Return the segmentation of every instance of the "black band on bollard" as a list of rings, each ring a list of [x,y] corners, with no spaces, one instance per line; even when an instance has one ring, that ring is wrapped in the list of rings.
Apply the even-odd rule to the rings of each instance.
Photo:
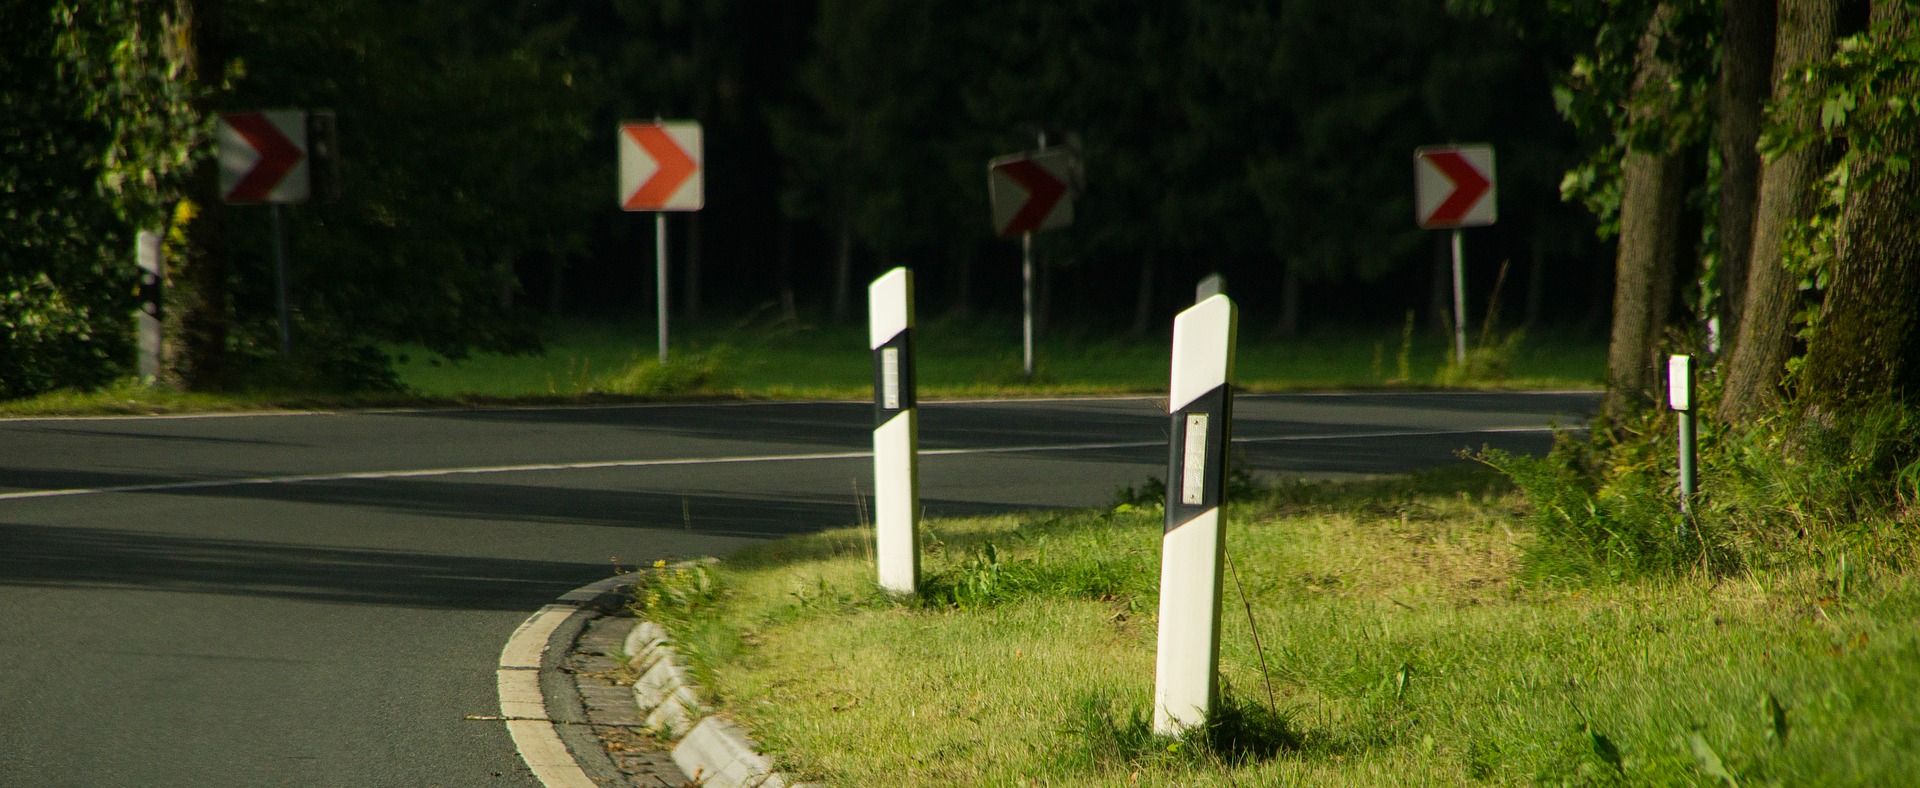
[[[1212,509],[1218,508],[1223,501],[1228,458],[1227,443],[1230,438],[1231,404],[1230,387],[1223,385],[1204,394],[1170,414],[1169,477],[1167,482],[1166,531],[1171,531]]]
[[[913,355],[911,341],[912,329],[906,329],[895,335],[879,347],[873,349],[874,424],[877,428],[899,414],[916,406]]]

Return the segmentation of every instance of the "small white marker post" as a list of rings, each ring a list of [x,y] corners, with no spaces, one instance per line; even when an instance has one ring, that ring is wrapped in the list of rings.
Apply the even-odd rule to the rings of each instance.
[[[136,262],[139,272],[137,296],[138,306],[137,326],[138,348],[137,373],[142,383],[151,384],[157,379],[160,367],[159,361],[162,339],[164,265],[161,256],[161,234],[153,231],[139,231],[136,240]]]
[[[1696,487],[1696,456],[1697,446],[1695,417],[1692,406],[1694,381],[1690,355],[1671,355],[1668,363],[1669,407],[1677,413],[1679,436],[1678,452],[1680,495],[1680,507],[1683,515],[1692,515],[1692,502]]]
[[[918,535],[917,417],[912,335],[914,319],[912,273],[905,267],[892,269],[869,285],[870,341],[874,362],[874,515],[879,587],[891,594],[913,594],[917,589],[919,562]]]
[[[1225,540],[1222,511],[1231,420],[1231,389],[1237,326],[1237,308],[1226,295],[1213,295],[1179,314],[1175,319],[1169,405],[1170,451],[1161,572],[1154,719],[1154,732],[1171,736],[1204,724],[1212,712],[1216,696],[1220,609]]]

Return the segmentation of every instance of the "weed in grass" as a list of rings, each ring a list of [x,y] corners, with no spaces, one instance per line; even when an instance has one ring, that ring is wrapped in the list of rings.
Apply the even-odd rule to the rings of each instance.
[[[718,590],[712,573],[707,566],[696,562],[686,562],[670,565],[663,559],[655,562],[651,570],[639,576],[632,590],[631,608],[640,615],[669,622],[682,622],[691,620],[711,605],[718,598]]]
[[[685,354],[671,358],[664,364],[655,359],[634,358],[623,368],[592,386],[595,393],[638,396],[684,394],[724,388],[726,384],[724,375],[729,351],[723,346],[699,353]]]
[[[1464,365],[1450,358],[1440,371],[1437,382],[1444,386],[1457,386],[1473,384],[1498,383],[1506,380],[1511,374],[1524,342],[1524,331],[1514,331],[1496,341],[1484,337],[1481,343],[1469,349]]]

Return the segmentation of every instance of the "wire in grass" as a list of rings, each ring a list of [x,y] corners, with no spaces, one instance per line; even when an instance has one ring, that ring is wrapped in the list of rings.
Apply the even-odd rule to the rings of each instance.
[[[1259,662],[1264,685],[1269,701],[1269,707],[1277,709],[1277,700],[1271,682],[1271,674],[1265,656],[1251,604],[1230,553],[1224,553],[1229,571],[1233,578],[1248,621],[1253,642]]]

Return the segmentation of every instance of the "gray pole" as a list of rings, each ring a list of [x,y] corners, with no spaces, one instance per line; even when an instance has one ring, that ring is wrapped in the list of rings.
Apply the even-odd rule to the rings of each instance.
[[[1033,233],[1029,230],[1022,235],[1023,251],[1022,277],[1023,281],[1023,368],[1024,376],[1029,380],[1033,377],[1035,369],[1034,334],[1034,284]],[[1041,130],[1037,132],[1038,148],[1043,151],[1047,148],[1046,132]]]
[[[668,327],[667,234],[666,213],[656,212],[655,230],[656,262],[656,300],[658,361],[662,366],[668,362]]]
[[[281,205],[273,202],[271,209],[273,241],[276,263],[276,298],[278,311],[280,354],[284,358],[290,357],[291,347],[290,311],[288,293],[288,268],[286,258],[284,231]]]
[[[1466,362],[1466,341],[1465,337],[1467,317],[1466,313],[1463,253],[1463,231],[1457,228],[1452,231],[1451,243],[1452,251],[1452,269],[1454,305],[1454,347],[1456,364],[1464,370]]]
[[[1033,233],[1029,231],[1022,234],[1023,258],[1022,274],[1023,284],[1023,369],[1025,377],[1031,379],[1034,374],[1034,293],[1033,282],[1034,276],[1032,247]]]

